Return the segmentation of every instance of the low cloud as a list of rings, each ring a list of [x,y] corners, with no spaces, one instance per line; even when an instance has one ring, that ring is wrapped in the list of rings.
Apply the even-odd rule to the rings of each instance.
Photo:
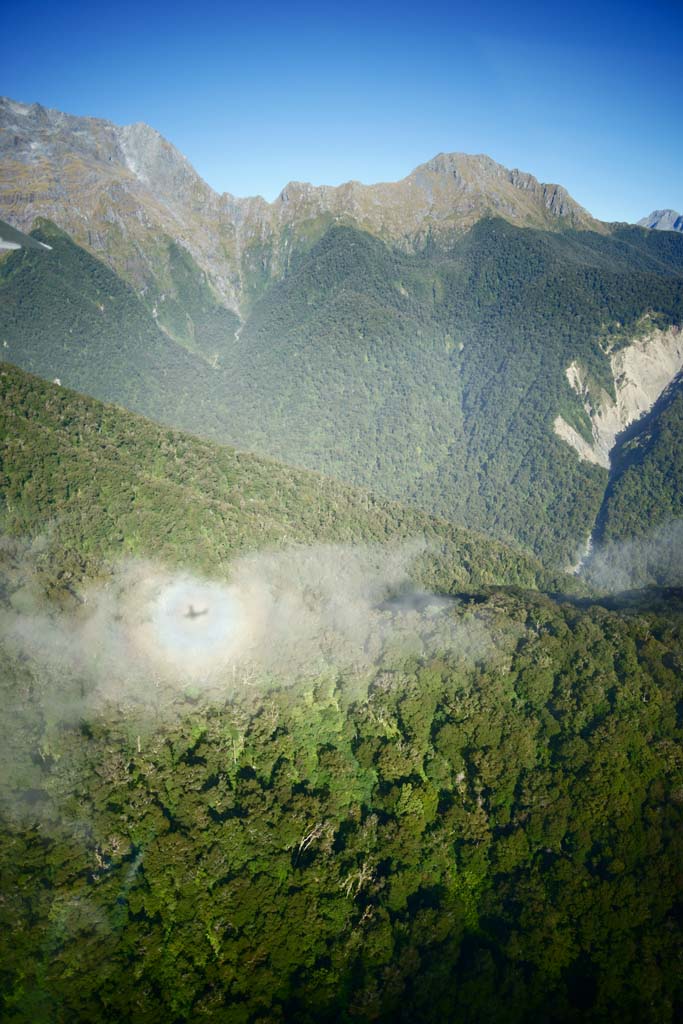
[[[417,542],[390,548],[316,545],[254,554],[236,560],[226,581],[207,580],[144,562],[124,562],[112,576],[81,591],[68,611],[51,608],[31,590],[30,578],[14,590],[0,614],[0,630],[11,656],[34,667],[45,702],[64,720],[113,703],[158,712],[179,698],[224,699],[247,686],[290,685],[297,680],[330,672],[363,674],[384,660],[410,654],[423,655],[453,649],[469,659],[484,657],[494,649],[485,624],[474,614],[460,615],[454,600],[417,591],[410,583],[409,569],[425,545]]]
[[[683,519],[676,519],[658,527],[646,536],[619,542],[608,542],[593,550],[582,570],[582,574],[595,588],[614,593],[651,586],[668,587],[683,587]]]

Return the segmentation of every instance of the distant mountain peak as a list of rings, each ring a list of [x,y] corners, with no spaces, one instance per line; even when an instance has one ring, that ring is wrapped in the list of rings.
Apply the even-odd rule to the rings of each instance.
[[[544,208],[557,218],[566,218],[575,226],[596,226],[597,223],[585,209],[577,203],[562,185],[543,183],[530,173],[515,168],[509,169],[485,154],[472,155],[459,152],[439,154],[426,163],[419,166],[404,180],[421,179],[430,174],[446,176],[452,179],[461,190],[479,194],[492,202],[492,211],[511,220],[521,222],[535,219],[532,209],[520,207],[509,187],[528,194],[529,198],[538,206],[538,212]]]
[[[654,210],[649,216],[645,217],[638,221],[638,225],[652,229],[660,230],[677,231],[683,232],[683,215],[671,209]]]

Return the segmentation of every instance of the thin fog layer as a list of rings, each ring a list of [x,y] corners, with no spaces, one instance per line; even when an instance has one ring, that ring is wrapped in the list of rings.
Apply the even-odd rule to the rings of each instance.
[[[650,586],[671,587],[683,587],[683,519],[675,519],[655,529],[646,537],[608,543],[592,551],[590,556],[582,570],[582,574],[594,586],[602,590],[614,593]]]
[[[225,582],[203,580],[186,573],[175,573],[148,563],[129,562],[105,582],[91,587],[80,595],[81,602],[68,612],[48,611],[23,588],[0,615],[0,627],[11,655],[34,665],[62,715],[78,714],[87,706],[99,707],[109,702],[147,707],[155,711],[179,694],[221,699],[247,686],[289,685],[295,680],[331,671],[363,673],[385,658],[455,649],[469,660],[484,657],[493,649],[485,625],[473,615],[461,615],[452,600],[418,592],[409,584],[409,568],[424,544],[410,544],[399,548],[319,546],[256,554],[237,560]]]

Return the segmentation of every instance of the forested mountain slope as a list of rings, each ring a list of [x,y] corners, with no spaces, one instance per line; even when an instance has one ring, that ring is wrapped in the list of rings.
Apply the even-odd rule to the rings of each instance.
[[[590,439],[590,421],[567,379],[566,368],[577,360],[602,387],[614,391],[607,350],[643,332],[642,319],[656,310],[653,325],[679,322],[683,313],[683,245],[657,247],[643,230],[625,230],[610,238],[584,232],[555,234],[517,228],[499,220],[484,220],[446,252],[432,248],[418,255],[401,254],[350,228],[333,229],[257,304],[228,357],[228,388],[234,428],[244,442],[287,459],[353,479],[446,516],[523,543],[559,565],[590,531],[608,476],[601,468],[583,462],[552,430],[558,412]]]
[[[2,98],[0,102],[0,213],[25,230],[48,216],[84,249],[42,220],[41,231],[55,241],[54,253],[17,253],[0,263],[0,336],[6,357],[25,368],[177,427],[328,473],[528,548],[553,567],[569,566],[583,549],[603,502],[611,449],[618,434],[649,409],[682,366],[683,242],[680,233],[600,223],[561,188],[480,155],[440,153],[397,182],[329,187],[290,181],[274,202],[215,193],[172,145],[147,124],[120,126]]]
[[[585,399],[570,386],[568,367],[579,366],[590,387],[615,394],[610,353],[637,338],[641,344],[683,318],[683,239],[675,235],[627,228],[608,236],[587,232],[542,232],[484,219],[447,250],[433,245],[418,253],[403,253],[351,227],[335,227],[292,265],[282,282],[271,287],[236,333],[206,293],[207,331],[192,353],[164,333],[131,289],[61,233],[46,225],[38,236],[51,239],[53,253],[18,252],[6,257],[0,269],[0,333],[6,356],[23,367],[186,430],[324,472],[526,547],[556,568],[569,564],[591,531],[608,479],[604,468],[582,460],[555,428],[558,416],[589,444],[592,430]],[[201,307],[201,290],[188,268],[188,306]]]
[[[256,1024],[267,1018],[319,1022],[422,1021],[426,1024],[546,1021],[553,1024],[620,1021],[676,1024],[683,1001],[680,970],[683,771],[681,764],[680,684],[683,654],[680,611],[655,612],[642,600],[629,612],[557,604],[538,594],[488,590],[443,611],[461,631],[489,636],[488,646],[383,656],[362,672],[328,671],[285,688],[268,678],[236,691],[228,675],[221,694],[206,702],[191,691],[176,694],[173,716],[152,684],[153,715],[114,695],[103,708],[83,702],[94,686],[86,665],[60,651],[50,672],[31,649],[18,653],[11,643],[0,648],[1,719],[7,735],[0,754],[2,834],[0,853],[6,895],[0,908],[2,1018],[22,1024],[73,1020],[220,1021]],[[21,598],[5,585],[0,609],[5,627]]]
[[[222,408],[222,389],[206,358],[199,351],[191,352],[165,335],[132,289],[101,262],[76,245],[55,226],[46,223],[33,234],[51,245],[52,252],[19,251],[6,256],[0,264],[0,341],[4,357],[49,380],[57,379],[105,400],[114,401],[159,420],[190,428],[200,426],[205,437],[225,435],[225,419]],[[224,323],[222,346],[232,337],[233,323]]]
[[[479,585],[504,580],[557,587],[531,562],[497,544],[309,473],[183,435],[33,377],[6,363],[0,369],[2,398],[0,723],[5,739],[0,752],[0,858],[6,893],[0,909],[2,1018],[20,1024],[75,1020],[262,1022],[272,1020],[473,1024],[486,1020],[580,1024],[618,1020],[674,1024],[683,1005],[680,975],[683,770],[680,757],[683,615],[675,592],[557,602],[535,591]],[[432,546],[415,564],[414,580],[435,592],[423,603],[415,590],[367,611],[367,639],[362,664],[315,659],[289,678],[281,664],[256,676],[221,668],[210,690],[178,673],[175,681],[135,653],[152,611],[133,605],[133,622],[111,567],[149,558],[225,580],[237,558],[266,545],[305,559],[309,544],[338,541],[334,579],[344,580],[343,561],[366,542],[401,543],[421,533]],[[306,583],[299,608],[314,611],[318,592]],[[287,628],[297,640],[299,620],[289,617]]]
[[[544,571],[536,560],[487,538],[313,474],[169,430],[113,406],[106,406],[54,384],[48,384],[8,364],[0,364],[1,485],[0,530],[16,538],[43,537],[46,546],[39,560],[46,584],[58,590],[66,568],[76,586],[123,556],[151,557],[213,575],[222,574],[237,555],[263,547],[317,542],[396,543],[423,538],[428,548],[416,561],[416,572],[424,585],[447,590],[498,583],[514,583],[531,587],[570,586],[571,580],[560,581]]]
[[[618,449],[610,483],[600,515],[596,537],[599,542],[615,542],[646,536],[655,528],[683,517],[683,381],[679,376],[667,390],[650,414],[626,434]]]

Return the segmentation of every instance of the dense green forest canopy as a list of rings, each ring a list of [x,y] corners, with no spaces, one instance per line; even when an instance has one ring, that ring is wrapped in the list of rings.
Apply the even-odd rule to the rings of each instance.
[[[221,409],[222,389],[201,349],[209,346],[215,329],[190,351],[161,330],[169,301],[157,304],[163,315],[156,321],[135,291],[104,264],[73,243],[68,236],[47,221],[33,235],[51,245],[53,252],[36,254],[49,259],[24,260],[20,251],[0,260],[0,342],[3,347],[3,357],[51,381],[55,379],[101,399],[112,401],[161,421],[215,438],[226,434],[226,419]],[[183,292],[187,306],[195,311],[207,300],[200,288],[193,295],[188,284]],[[224,335],[234,330],[234,318],[224,325]],[[179,257],[179,277],[185,263]]]
[[[537,594],[496,590],[474,595],[447,613],[486,628],[492,644],[474,657],[461,650],[381,660],[360,680],[350,672],[334,672],[290,686],[230,690],[212,704],[176,695],[172,721],[115,703],[65,718],[51,696],[44,666],[6,650],[2,654],[3,720],[13,722],[2,748],[4,787],[2,978],[4,1019],[14,1021],[311,1021],[631,1021],[673,1024],[683,1007],[680,970],[683,765],[681,758],[681,612],[559,605]],[[89,679],[64,672],[59,682],[64,701],[87,690]]]
[[[77,580],[97,575],[116,559],[127,556],[148,557],[210,575],[221,574],[235,555],[269,546],[312,543],[401,543],[422,537],[427,547],[414,568],[423,585],[447,590],[500,583],[561,589],[573,586],[570,578],[547,573],[536,559],[483,536],[315,474],[167,429],[117,407],[104,405],[65,388],[45,382],[9,364],[0,364],[0,480],[2,492],[0,527],[7,536],[39,539],[41,571],[56,589],[66,570]]]
[[[400,252],[352,227],[335,226],[309,249],[292,253],[284,278],[266,286],[242,325],[216,302],[204,277],[183,248],[168,241],[174,295],[155,302],[154,309],[103,265],[46,222],[36,234],[53,245],[53,253],[15,253],[0,263],[0,334],[6,357],[24,368],[202,436],[248,448],[346,480],[534,551],[547,565],[560,569],[573,561],[598,517],[608,479],[606,470],[582,461],[552,430],[558,414],[589,440],[590,422],[564,371],[576,359],[608,392],[613,386],[606,351],[649,329],[680,322],[683,303],[683,237],[626,226],[606,235],[583,231],[543,232],[488,218],[445,247],[430,241],[420,253]]]
[[[584,592],[554,599],[528,587],[561,587],[532,560],[491,541],[321,477],[172,431],[35,378],[6,363],[0,369],[3,420],[0,692],[0,809],[3,819],[0,984],[4,1020],[22,1022],[174,1021],[431,1022],[675,1022],[683,1009],[681,973],[683,824],[683,603],[679,591],[649,591],[597,599]],[[156,559],[169,567],[227,577],[234,562],[266,545],[280,557],[334,542],[350,547],[403,542],[419,534],[432,544],[414,570],[413,588],[367,609],[366,656],[351,662],[330,652],[293,673],[225,671],[211,688],[140,665],[132,689],[119,686],[136,650],[122,647],[119,667],[100,656],[125,616],[113,571],[117,558]]]
[[[254,308],[232,354],[231,407],[249,442],[288,459],[343,476],[351,465],[355,479],[501,537],[518,539],[554,564],[563,564],[591,530],[608,477],[604,469],[578,461],[576,453],[554,435],[552,425],[558,412],[590,439],[587,415],[567,383],[565,367],[577,360],[608,390],[614,388],[605,349],[639,333],[642,315],[657,310],[660,325],[680,321],[683,308],[682,243],[656,245],[639,229],[619,231],[613,238],[586,232],[545,233],[521,228],[496,219],[481,221],[447,252],[433,245],[416,256],[391,251],[379,241],[350,228],[333,228]],[[253,408],[265,410],[261,416],[248,416]]]

